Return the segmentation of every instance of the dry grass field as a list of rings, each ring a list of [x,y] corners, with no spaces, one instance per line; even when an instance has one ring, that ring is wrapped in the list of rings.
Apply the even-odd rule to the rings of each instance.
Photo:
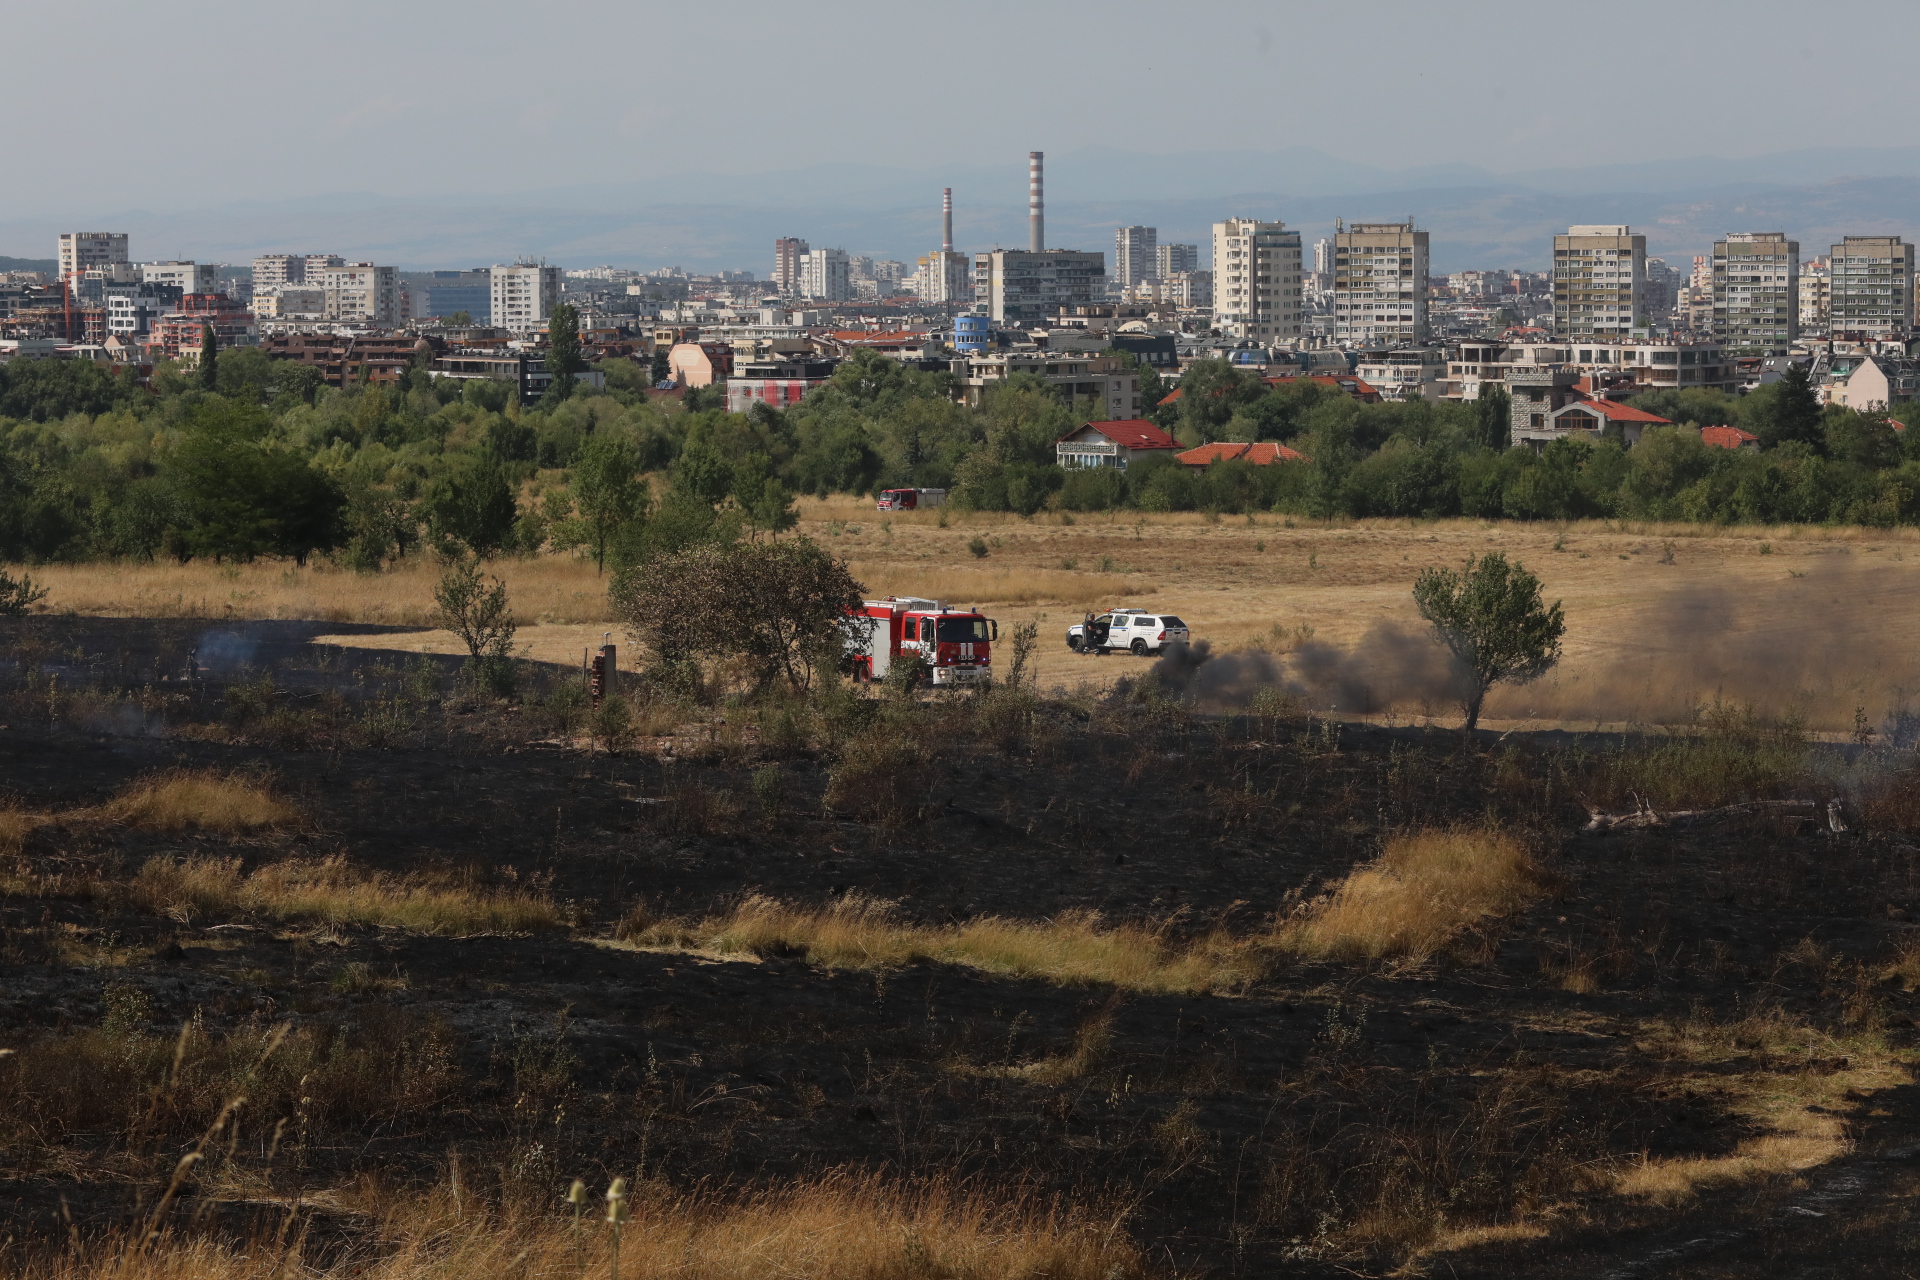
[[[882,515],[860,500],[803,501],[801,529],[846,558],[872,594],[918,594],[985,608],[1005,627],[1029,619],[1041,624],[1040,687],[1105,686],[1146,666],[1132,657],[1080,658],[1064,648],[1064,629],[1086,610],[1131,605],[1176,613],[1217,651],[1257,645],[1284,652],[1312,639],[1325,660],[1352,670],[1359,697],[1333,709],[1371,719],[1429,717],[1444,723],[1457,713],[1407,665],[1410,646],[1392,630],[1419,633],[1408,588],[1419,569],[1496,549],[1522,560],[1565,605],[1569,628],[1561,667],[1531,688],[1495,691],[1486,718],[1499,727],[1678,722],[1717,697],[1799,712],[1817,730],[1847,732],[1860,708],[1876,724],[1906,689],[1920,689],[1920,667],[1906,642],[1920,621],[1920,531],[1797,527],[1729,529],[1588,522],[1563,525],[1445,521],[1309,522],[1270,516],[1210,519],[1203,515],[1012,515],[931,511]],[[421,652],[457,653],[457,641],[431,627],[435,563],[422,558],[372,578],[321,565],[49,566],[37,571],[55,611],[109,616],[320,619],[418,629],[389,635],[326,637],[337,643]],[[609,629],[604,577],[579,557],[497,561],[523,623],[519,644],[532,659],[572,664]]]

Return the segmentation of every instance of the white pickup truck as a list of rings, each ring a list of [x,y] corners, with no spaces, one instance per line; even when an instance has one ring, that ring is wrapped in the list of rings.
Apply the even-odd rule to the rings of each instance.
[[[1190,642],[1190,633],[1185,623],[1177,616],[1152,614],[1137,608],[1112,609],[1093,618],[1089,637],[1089,623],[1076,623],[1068,629],[1066,636],[1068,647],[1076,652],[1105,653],[1124,649],[1138,656],[1160,653],[1169,644]]]

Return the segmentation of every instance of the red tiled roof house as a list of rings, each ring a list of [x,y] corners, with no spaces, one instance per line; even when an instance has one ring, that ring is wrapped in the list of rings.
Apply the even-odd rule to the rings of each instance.
[[[1731,450],[1757,450],[1759,446],[1759,437],[1753,433],[1728,425],[1714,425],[1701,428],[1700,434],[1703,444]]]
[[[1180,445],[1172,437],[1151,422],[1141,419],[1086,422],[1056,442],[1057,463],[1064,469],[1104,467],[1126,470],[1133,457],[1158,451],[1179,451]]]
[[[1270,465],[1281,462],[1306,460],[1303,455],[1287,446],[1276,442],[1215,442],[1179,453],[1175,460],[1189,467],[1204,468],[1216,462],[1243,461],[1252,465]]]

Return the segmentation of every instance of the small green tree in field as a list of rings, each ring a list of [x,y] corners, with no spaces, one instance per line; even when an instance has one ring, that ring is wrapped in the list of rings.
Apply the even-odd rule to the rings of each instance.
[[[463,561],[449,568],[435,589],[435,599],[441,624],[455,634],[468,648],[473,669],[483,687],[503,695],[511,692],[511,646],[516,630],[505,583],[497,577],[483,577],[476,561]]]
[[[0,570],[0,616],[18,616],[27,614],[32,606],[47,597],[48,590],[35,584],[29,575],[23,573],[18,580]]]
[[[1525,684],[1541,676],[1559,660],[1565,625],[1561,602],[1543,605],[1539,579],[1517,562],[1510,564],[1502,553],[1494,552],[1481,557],[1470,557],[1463,571],[1434,567],[1422,570],[1412,590],[1416,604],[1438,640],[1452,652],[1467,682],[1462,701],[1468,732],[1476,727],[1486,693],[1498,682]]]

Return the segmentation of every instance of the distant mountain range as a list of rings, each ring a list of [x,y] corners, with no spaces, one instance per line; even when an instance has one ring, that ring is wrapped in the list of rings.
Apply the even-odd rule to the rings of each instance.
[[[1271,151],[1200,151],[1167,157],[1094,147],[1047,157],[1048,243],[1055,247],[1110,250],[1115,225],[1157,225],[1162,242],[1209,244],[1211,222],[1234,214],[1278,218],[1301,228],[1308,242],[1330,233],[1334,220],[1415,218],[1431,235],[1435,271],[1485,267],[1544,268],[1553,234],[1574,223],[1626,222],[1647,233],[1650,251],[1682,264],[1728,230],[1785,230],[1813,257],[1843,234],[1912,234],[1920,201],[1920,147],[1797,151],[1742,159],[1702,158],[1502,173],[1460,164],[1393,170],[1362,165],[1309,147]],[[835,164],[744,174],[691,173],[529,192],[404,199],[354,192],[173,210],[72,211],[62,216],[0,218],[0,247],[28,256],[46,252],[71,226],[129,231],[135,256],[243,263],[258,253],[331,251],[413,269],[469,267],[530,255],[565,264],[770,271],[774,237],[794,234],[814,244],[907,261],[938,247],[940,187],[955,188],[957,246],[968,251],[1026,245],[1025,155],[1001,165],[944,168]]]

